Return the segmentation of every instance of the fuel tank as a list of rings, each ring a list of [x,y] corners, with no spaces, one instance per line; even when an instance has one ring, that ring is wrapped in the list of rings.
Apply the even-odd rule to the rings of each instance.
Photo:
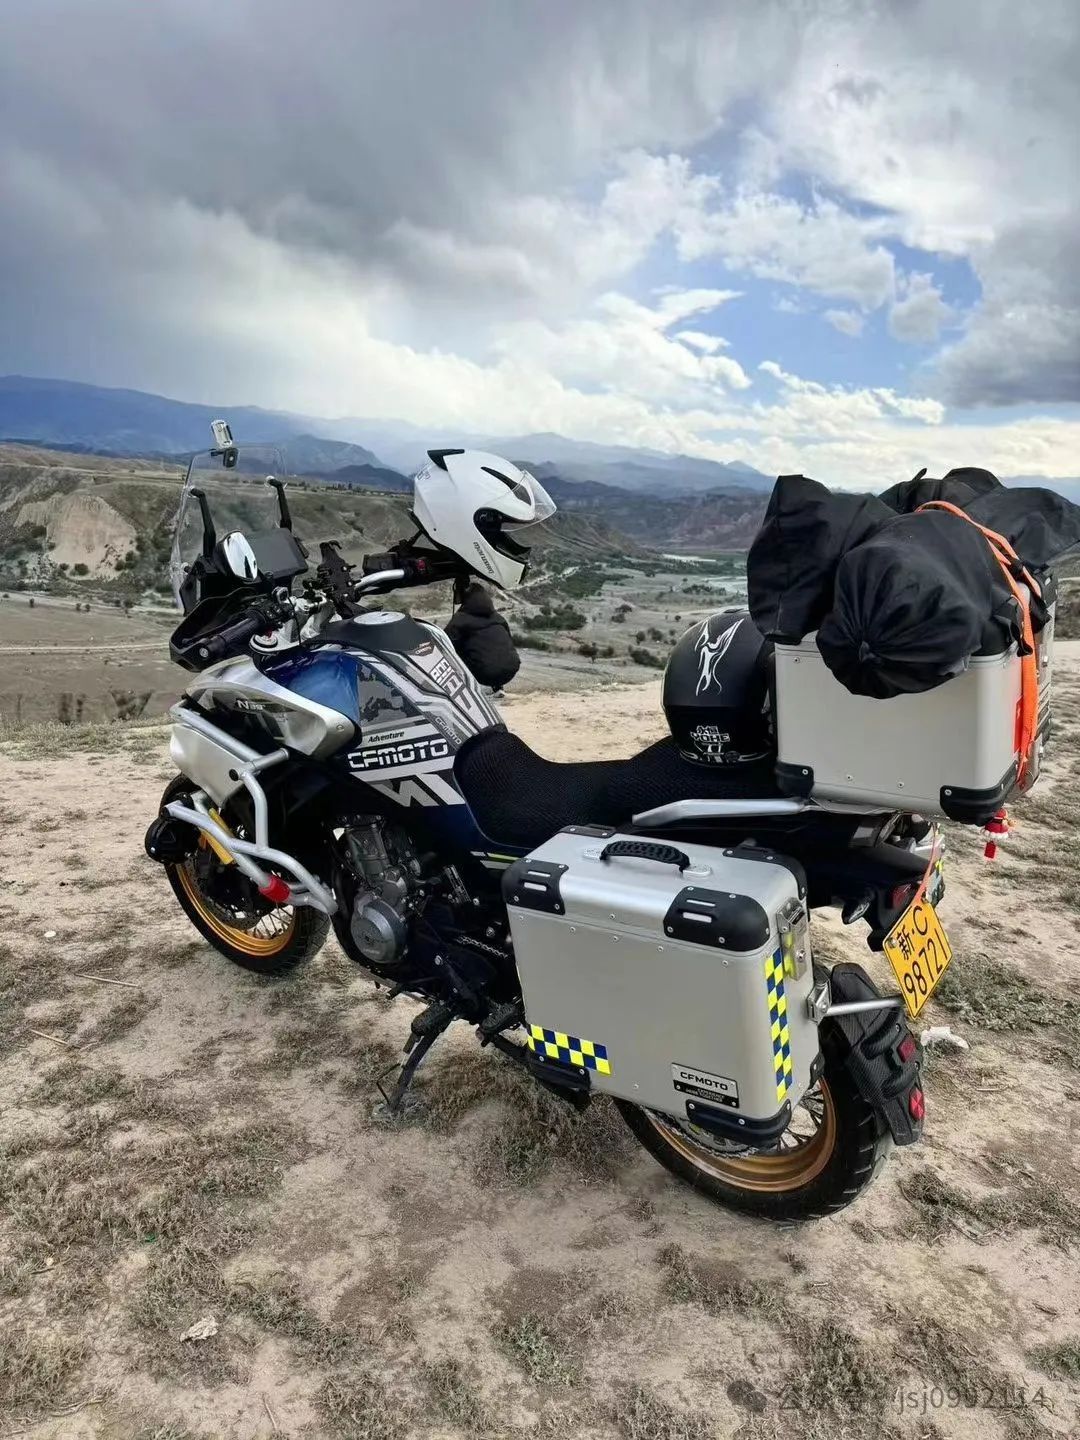
[[[326,626],[315,642],[256,660],[245,658],[225,662],[192,678],[186,693],[204,709],[237,714],[248,737],[256,725],[273,742],[321,760],[340,755],[348,771],[404,804],[462,804],[453,777],[454,755],[467,738],[503,723],[498,711],[460,660],[446,634],[437,627],[394,611],[372,611]]]

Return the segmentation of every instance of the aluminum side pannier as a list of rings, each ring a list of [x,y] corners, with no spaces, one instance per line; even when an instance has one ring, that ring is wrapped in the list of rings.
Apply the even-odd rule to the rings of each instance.
[[[766,1144],[786,1129],[793,1109],[820,1073],[818,1031],[807,1006],[814,983],[808,934],[805,879],[798,865],[773,852],[747,846],[726,850],[693,844],[670,845],[597,827],[568,827],[504,873],[503,885],[524,999],[531,1067],[547,1082],[610,1094],[747,1144]]]

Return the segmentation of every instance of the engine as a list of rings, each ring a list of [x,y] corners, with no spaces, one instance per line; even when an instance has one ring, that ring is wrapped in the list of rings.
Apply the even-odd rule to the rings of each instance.
[[[348,935],[338,933],[347,952],[375,978],[411,991],[418,980],[430,996],[433,978],[439,976],[439,994],[473,1018],[481,1018],[492,998],[505,1001],[516,992],[516,975],[505,942],[505,912],[494,914],[470,894],[453,866],[439,868],[434,856],[418,852],[408,831],[381,817],[367,816],[350,821],[344,832],[348,874],[341,890],[352,895],[348,902]]]
[[[379,818],[372,818],[347,827],[345,836],[352,869],[358,885],[350,922],[350,933],[359,953],[376,969],[393,968],[403,957],[408,941],[408,918],[410,906],[419,892],[420,866],[408,834]]]

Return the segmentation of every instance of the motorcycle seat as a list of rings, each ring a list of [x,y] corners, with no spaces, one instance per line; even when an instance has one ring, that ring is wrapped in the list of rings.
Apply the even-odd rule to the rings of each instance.
[[[625,825],[638,813],[683,799],[780,799],[771,759],[737,768],[702,766],[683,759],[671,738],[662,739],[628,759],[560,763],[539,756],[519,737],[504,729],[489,729],[467,740],[456,756],[454,775],[480,829],[490,841],[512,847],[533,848],[569,824]]]

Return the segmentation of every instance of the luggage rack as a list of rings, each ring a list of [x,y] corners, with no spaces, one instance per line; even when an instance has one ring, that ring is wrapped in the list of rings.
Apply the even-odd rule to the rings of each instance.
[[[662,826],[713,819],[730,819],[791,816],[809,811],[855,814],[894,813],[890,807],[869,808],[865,805],[796,798],[689,799],[672,802],[635,814],[632,819],[635,826]]]
[[[820,1024],[824,1019],[856,1014],[891,1008],[903,1008],[904,1000],[900,994],[878,997],[871,1000],[844,1002],[837,1004],[832,1004],[830,985],[828,979],[815,984],[806,1002],[807,1013],[814,1022]]]

